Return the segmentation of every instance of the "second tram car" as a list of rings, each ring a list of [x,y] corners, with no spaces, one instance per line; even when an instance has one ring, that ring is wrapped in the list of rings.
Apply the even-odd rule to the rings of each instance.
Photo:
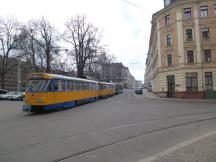
[[[28,85],[26,91],[25,102],[27,103],[23,107],[23,111],[32,112],[46,110],[52,110],[62,108],[69,108],[73,107],[82,102],[91,102],[95,101],[100,97],[107,97],[115,94],[115,83],[99,82],[91,80],[65,76],[53,74],[43,73],[32,73],[29,77]]]
[[[114,95],[115,95],[116,92],[115,83],[101,82],[99,82],[99,97],[101,98],[108,97]]]

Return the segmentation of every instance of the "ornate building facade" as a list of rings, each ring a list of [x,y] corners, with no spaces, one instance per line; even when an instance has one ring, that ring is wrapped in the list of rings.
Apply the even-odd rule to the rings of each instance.
[[[216,98],[216,0],[164,0],[164,8],[153,15],[152,20],[152,27],[149,45],[149,49],[146,62],[145,83],[151,84],[153,91],[162,97],[191,98]]]

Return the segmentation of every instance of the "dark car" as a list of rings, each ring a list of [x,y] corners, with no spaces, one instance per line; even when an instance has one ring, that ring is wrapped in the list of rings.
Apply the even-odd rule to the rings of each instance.
[[[9,91],[6,90],[0,89],[0,94],[5,94]]]
[[[142,88],[136,88],[135,91],[136,94],[143,94],[143,92]]]

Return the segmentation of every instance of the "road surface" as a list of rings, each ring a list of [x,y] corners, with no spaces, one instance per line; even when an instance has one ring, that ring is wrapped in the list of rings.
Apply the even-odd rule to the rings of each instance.
[[[61,111],[45,113],[31,114],[22,113],[21,108],[23,102],[9,101],[0,101],[0,162],[56,162],[60,161],[65,162],[140,162],[154,161],[156,162],[181,161],[188,160],[189,156],[197,156],[193,148],[200,148],[199,151],[204,151],[207,158],[214,159],[216,150],[216,139],[214,133],[216,130],[216,103],[210,103],[179,102],[173,101],[147,100],[134,96],[133,91],[127,91],[123,94],[92,103],[79,106],[72,109]],[[186,152],[183,150],[192,150],[194,154]],[[185,158],[183,160],[181,154],[185,154]],[[203,155],[199,159],[203,162]],[[184,144],[180,147],[175,147]]]

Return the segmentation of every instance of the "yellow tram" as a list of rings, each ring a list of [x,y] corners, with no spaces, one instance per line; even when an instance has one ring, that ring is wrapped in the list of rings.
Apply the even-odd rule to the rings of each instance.
[[[115,94],[116,90],[115,87],[115,83],[101,82],[90,80],[78,78],[59,75],[55,74],[41,73],[32,73],[29,77],[28,85],[26,91],[26,95],[25,100],[26,104],[23,107],[23,111],[31,112],[43,110],[52,110],[62,108],[68,108],[73,107],[83,102],[95,102],[98,98],[107,97]]]

